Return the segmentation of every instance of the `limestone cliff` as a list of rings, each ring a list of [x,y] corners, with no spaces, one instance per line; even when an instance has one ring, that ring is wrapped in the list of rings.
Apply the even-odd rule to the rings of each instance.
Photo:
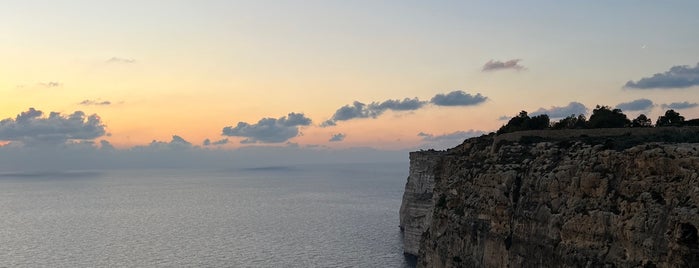
[[[688,267],[699,267],[699,240],[697,233],[699,216],[699,128],[686,128],[553,131],[533,131],[475,138],[444,152],[427,151],[410,153],[411,168],[400,212],[401,227],[404,231],[405,252],[418,256],[418,267]]]

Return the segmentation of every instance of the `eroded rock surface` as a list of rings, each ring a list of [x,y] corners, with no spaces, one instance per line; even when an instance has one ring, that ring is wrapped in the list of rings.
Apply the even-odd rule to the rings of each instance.
[[[401,210],[401,226],[404,230],[405,252],[418,256],[419,267],[699,267],[699,240],[697,234],[699,216],[699,144],[691,139],[692,135],[699,137],[699,129],[684,128],[691,143],[672,143],[633,139],[629,143],[629,135],[599,139],[571,138],[543,140],[524,136],[517,140],[507,140],[495,143],[492,135],[471,139],[453,149],[443,152],[416,152],[411,154],[411,168]]]

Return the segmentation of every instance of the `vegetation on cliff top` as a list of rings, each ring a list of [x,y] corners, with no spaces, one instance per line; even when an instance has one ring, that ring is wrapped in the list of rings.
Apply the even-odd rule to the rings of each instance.
[[[589,121],[583,114],[577,115],[573,114],[556,122],[551,122],[549,116],[545,114],[538,115],[530,117],[526,111],[522,111],[516,116],[510,119],[507,124],[502,126],[496,133],[501,134],[526,130],[561,129],[583,129],[606,128],[624,128],[653,127],[652,121],[643,113],[636,118],[630,121],[621,109],[613,109],[608,106],[603,106],[597,105],[589,119]],[[699,126],[699,119],[694,119],[686,121],[684,117],[674,110],[667,110],[664,115],[659,117],[656,121],[655,127],[680,126]]]

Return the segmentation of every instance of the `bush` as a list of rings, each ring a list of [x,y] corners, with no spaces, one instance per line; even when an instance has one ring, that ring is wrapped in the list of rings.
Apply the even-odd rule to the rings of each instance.
[[[612,109],[608,106],[603,106],[597,105],[592,114],[588,123],[590,128],[621,128],[626,127],[631,125],[631,121],[627,117],[620,109]]]
[[[660,116],[656,122],[656,126],[658,127],[673,126],[682,126],[684,122],[685,118],[678,113],[671,109],[666,111],[664,116]]]
[[[549,128],[550,120],[548,115],[544,114],[530,117],[526,111],[521,111],[518,115],[510,119],[507,124],[501,127],[497,132],[497,134],[509,133],[511,132],[527,130],[538,130],[545,129]]]

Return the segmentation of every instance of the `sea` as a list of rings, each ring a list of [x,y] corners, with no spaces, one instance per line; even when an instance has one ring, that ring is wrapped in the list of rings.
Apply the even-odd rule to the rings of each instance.
[[[260,167],[245,169],[196,170],[168,169],[104,170],[0,173],[0,267],[414,267],[414,262],[403,255],[398,213],[408,172],[408,163],[371,163],[367,164],[334,164]]]

